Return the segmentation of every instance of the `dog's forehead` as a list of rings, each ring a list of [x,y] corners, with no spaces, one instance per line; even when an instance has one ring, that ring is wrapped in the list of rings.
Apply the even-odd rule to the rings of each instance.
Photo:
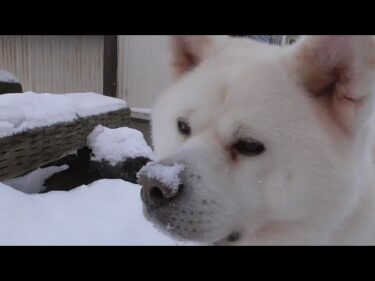
[[[202,65],[197,67],[193,72],[187,75],[173,87],[172,92],[182,98],[187,97],[192,101],[198,102],[206,99],[211,101],[216,100],[221,103],[224,102],[224,96],[235,99],[239,96],[243,99],[252,99],[256,96],[260,97],[264,97],[275,92],[273,88],[280,89],[280,84],[284,84],[284,80],[290,77],[288,68],[282,64],[282,52],[273,53],[262,50],[255,52],[248,50],[239,54],[234,54],[230,51],[219,53],[203,63]],[[259,96],[259,92],[264,93]]]
[[[304,90],[299,83],[293,70],[284,63],[285,60],[283,55],[278,53],[269,55],[265,52],[260,52],[257,56],[253,54],[249,56],[244,55],[242,60],[238,60],[221,66],[214,65],[207,67],[206,72],[212,75],[210,82],[217,88],[212,90],[208,89],[204,92],[210,100],[227,111],[234,107],[237,110],[243,109],[250,113],[253,111],[270,110],[278,111],[278,107],[284,108],[291,103],[302,102],[306,99],[302,92]]]
[[[239,63],[237,67],[229,70],[226,79],[226,92],[228,101],[240,100],[240,102],[254,102],[259,101],[259,102],[268,100],[270,98],[276,98],[280,96],[280,94],[290,91],[288,82],[292,79],[291,74],[286,67],[281,64],[279,59],[270,60],[256,61],[241,64]]]
[[[206,61],[171,87],[166,95],[171,100],[164,100],[173,106],[173,111],[182,116],[206,123],[206,120],[216,120],[229,112],[235,111],[237,115],[255,116],[270,115],[270,112],[278,112],[291,107],[291,103],[304,103],[306,100],[295,78],[295,74],[285,63],[285,53],[282,48],[270,49],[258,46],[254,49],[244,49],[240,52],[234,48],[229,48]]]

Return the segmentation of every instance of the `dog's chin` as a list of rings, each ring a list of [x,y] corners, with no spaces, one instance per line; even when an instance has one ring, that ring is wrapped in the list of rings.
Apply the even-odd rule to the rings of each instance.
[[[223,232],[220,234],[213,232],[215,231],[197,232],[187,232],[182,230],[184,229],[174,227],[170,222],[171,221],[168,217],[156,215],[155,210],[151,211],[146,207],[144,205],[143,211],[145,218],[150,222],[161,232],[174,239],[182,242],[189,241],[204,245],[222,246],[226,245],[230,245],[236,242],[240,239],[240,233],[235,231],[228,231],[227,234],[223,234]]]
[[[218,240],[213,243],[214,246],[227,246],[236,244],[240,239],[241,235],[239,232],[235,231],[233,231],[233,232],[226,236],[222,239]]]
[[[193,241],[193,240],[187,238],[180,235],[171,229],[168,223],[166,224],[161,222],[153,215],[151,215],[150,209],[144,206],[143,207],[143,213],[146,220],[153,224],[153,225],[157,230],[166,235],[178,241],[184,242],[189,241]],[[197,241],[195,241],[195,242],[199,242]]]

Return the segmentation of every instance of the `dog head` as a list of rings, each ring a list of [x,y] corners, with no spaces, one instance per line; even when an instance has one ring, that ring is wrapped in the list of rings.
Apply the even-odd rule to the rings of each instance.
[[[247,39],[222,36],[177,36],[172,38],[172,68],[175,79],[174,84],[160,96],[153,109],[152,124],[153,141],[158,160],[141,171],[142,196],[147,217],[172,234],[183,238],[210,243],[225,241],[229,243],[250,243],[255,239],[269,239],[275,242],[284,231],[283,224],[290,230],[299,226],[306,229],[326,229],[336,227],[348,214],[359,198],[365,177],[361,177],[372,159],[371,144],[372,139],[373,85],[374,48],[372,38],[364,36],[304,36],[293,45],[284,47],[268,45]],[[169,183],[158,177],[156,171],[169,168],[173,179]],[[329,237],[313,237],[322,240]],[[302,235],[309,236],[308,231]]]

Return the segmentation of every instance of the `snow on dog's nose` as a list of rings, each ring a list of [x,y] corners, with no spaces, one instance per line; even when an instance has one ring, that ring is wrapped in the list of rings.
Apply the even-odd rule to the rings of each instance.
[[[139,183],[142,185],[141,197],[143,201],[146,206],[156,208],[161,206],[171,201],[178,193],[182,187],[182,182],[181,177],[185,167],[181,164],[166,165],[161,163],[153,162],[148,164],[141,169],[137,175]]]

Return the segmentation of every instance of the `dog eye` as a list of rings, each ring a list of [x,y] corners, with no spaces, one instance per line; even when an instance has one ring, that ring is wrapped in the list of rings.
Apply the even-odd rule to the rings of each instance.
[[[177,122],[177,126],[180,133],[184,135],[189,136],[191,133],[191,129],[188,123],[185,119],[181,118],[179,118]]]
[[[251,139],[253,140],[240,140],[234,144],[233,148],[239,153],[248,156],[254,156],[262,154],[265,150],[264,144],[259,141],[255,140]]]

